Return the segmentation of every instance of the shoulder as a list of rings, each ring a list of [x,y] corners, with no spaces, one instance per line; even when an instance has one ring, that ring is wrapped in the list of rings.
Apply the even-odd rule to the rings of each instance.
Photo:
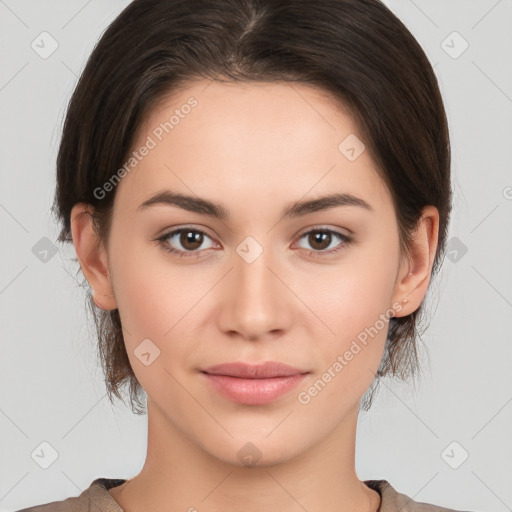
[[[415,501],[406,495],[399,492],[386,480],[367,480],[363,482],[370,488],[379,492],[381,499],[381,504],[377,512],[394,512],[398,510],[402,512],[469,512],[467,511],[461,511],[427,503]]]
[[[99,512],[123,512],[123,511],[107,490],[125,482],[125,480],[120,479],[98,478],[78,496],[74,497],[70,497],[64,500],[33,506],[16,511],[17,512],[89,512],[92,510]]]

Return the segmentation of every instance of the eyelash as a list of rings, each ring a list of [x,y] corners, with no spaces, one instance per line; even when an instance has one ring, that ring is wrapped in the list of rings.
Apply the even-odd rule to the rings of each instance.
[[[163,249],[170,253],[174,254],[179,257],[199,257],[200,251],[182,251],[175,249],[168,244],[168,239],[183,232],[190,232],[199,233],[210,238],[208,234],[199,229],[191,228],[181,228],[170,232],[155,240],[163,247]],[[313,250],[309,251],[309,255],[315,257],[336,253],[352,242],[352,238],[337,231],[329,229],[316,228],[303,233],[299,238],[299,240],[312,233],[330,233],[342,240],[337,249],[318,251]]]

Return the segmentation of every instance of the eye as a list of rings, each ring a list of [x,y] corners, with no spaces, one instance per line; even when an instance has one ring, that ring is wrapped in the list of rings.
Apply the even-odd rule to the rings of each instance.
[[[167,251],[182,257],[196,257],[199,253],[198,249],[203,245],[205,238],[211,239],[204,231],[192,228],[180,228],[162,236],[156,240]],[[180,245],[185,249],[182,249],[173,247],[172,243]],[[203,247],[203,249],[212,248],[210,247]]]
[[[200,250],[206,238],[211,239],[204,231],[198,229],[185,227],[170,232],[155,240],[168,252],[176,255],[180,257],[195,257],[199,256]],[[353,240],[350,237],[334,230],[318,228],[306,232],[301,235],[299,240],[306,239],[307,243],[310,243],[313,249],[309,251],[310,255],[316,256],[320,255],[336,253]],[[173,244],[181,245],[182,249],[173,247]],[[339,244],[334,244],[334,248],[329,249],[337,239]],[[205,249],[212,248],[212,246],[202,248]]]
[[[305,232],[307,233],[302,234],[299,240],[306,239],[306,241],[313,249],[309,254],[315,256],[326,254],[331,254],[337,252],[347,245],[351,243],[352,239],[348,236],[334,230],[318,228]],[[337,239],[340,243],[336,244]]]

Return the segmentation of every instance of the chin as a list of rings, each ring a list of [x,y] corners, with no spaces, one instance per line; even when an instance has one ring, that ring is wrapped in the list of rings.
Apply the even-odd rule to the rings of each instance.
[[[263,433],[251,435],[247,430],[243,434],[226,440],[224,445],[217,443],[212,443],[213,446],[203,446],[211,455],[227,464],[240,467],[254,468],[259,467],[269,467],[284,463],[300,455],[300,442],[295,441],[292,437],[282,435],[280,436],[274,433],[269,436],[267,430]]]

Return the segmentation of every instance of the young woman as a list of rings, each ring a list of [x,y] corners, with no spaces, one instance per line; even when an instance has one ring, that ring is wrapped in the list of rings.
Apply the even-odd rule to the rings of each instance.
[[[29,512],[88,510],[113,511],[272,511],[382,512],[448,509],[413,501],[383,479],[360,481],[354,469],[357,413],[370,407],[375,386],[384,374],[406,379],[417,371],[416,326],[431,279],[442,260],[451,206],[449,138],[444,108],[435,75],[422,49],[404,26],[379,0],[135,0],[111,23],[91,55],[70,102],[58,155],[55,209],[62,224],[60,240],[73,242],[81,269],[91,288],[91,306],[96,315],[98,342],[110,398],[127,384],[134,413],[142,413],[140,397],[147,396],[148,448],[143,470],[131,479],[97,478],[80,496],[23,510]]]

